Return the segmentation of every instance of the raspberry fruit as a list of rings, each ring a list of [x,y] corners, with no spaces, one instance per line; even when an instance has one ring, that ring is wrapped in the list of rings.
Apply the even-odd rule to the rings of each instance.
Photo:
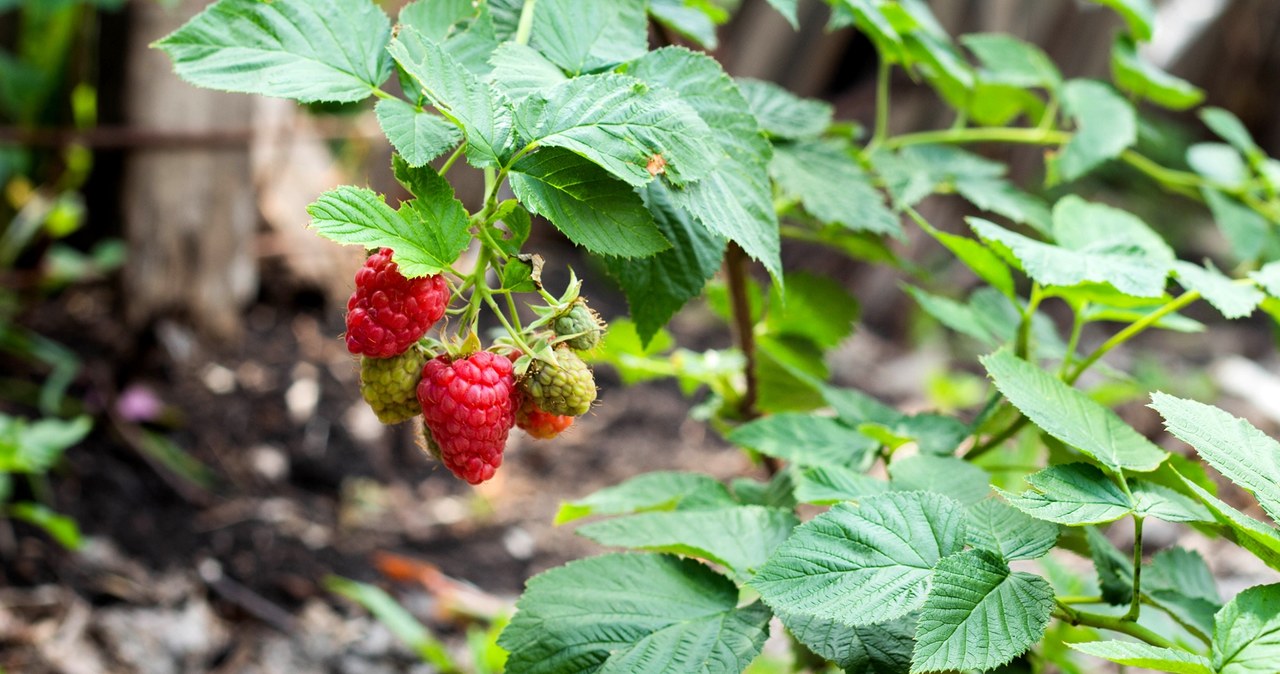
[[[374,358],[387,358],[401,354],[425,334],[430,327],[444,315],[450,296],[448,285],[442,275],[407,279],[399,272],[390,248],[384,248],[368,258],[355,277],[356,288],[348,303],[346,343],[350,352]]]
[[[524,391],[541,410],[554,415],[579,416],[587,412],[597,393],[593,375],[586,363],[573,351],[567,348],[557,348],[555,352],[558,367],[542,361],[536,361],[528,376],[522,382]]]
[[[529,435],[537,439],[553,439],[569,428],[574,421],[574,417],[570,416],[552,414],[541,409],[531,398],[525,397],[522,403],[516,411],[515,424]]]
[[[383,424],[396,424],[409,420],[422,412],[417,400],[416,391],[426,356],[417,349],[411,349],[403,354],[389,358],[371,358],[366,356],[361,359],[360,388],[363,397]]]
[[[514,423],[514,381],[511,361],[504,356],[487,352],[479,352],[468,357],[452,360],[447,356],[440,356],[427,362],[423,369],[417,392],[429,438],[428,445],[433,441],[445,466],[458,477],[472,484],[478,484],[491,478],[502,461],[502,455],[509,432]]]
[[[584,304],[577,303],[565,314],[559,317],[554,321],[553,328],[556,335],[561,337],[571,335],[577,335],[564,341],[566,344],[574,349],[584,351],[592,349],[599,343],[602,329],[602,324],[598,316]]]

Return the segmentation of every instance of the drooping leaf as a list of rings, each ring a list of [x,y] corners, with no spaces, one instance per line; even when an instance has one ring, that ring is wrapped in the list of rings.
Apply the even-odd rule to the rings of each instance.
[[[494,66],[489,79],[515,104],[519,104],[531,95],[548,90],[566,81],[567,78],[560,69],[531,47],[513,42],[504,42],[490,55],[490,64]]]
[[[587,524],[578,529],[579,534],[604,545],[678,554],[701,558],[724,565],[744,580],[749,578],[788,536],[799,522],[790,511],[758,506],[739,506],[715,510],[686,510],[644,513]]]
[[[439,234],[457,232],[459,216],[464,234],[467,218],[461,204],[452,198],[452,188],[445,182],[451,202],[423,205],[436,210],[429,221],[429,211],[419,211],[413,208],[401,209],[414,216],[406,218],[386,204],[381,196],[367,189],[344,185],[321,195],[307,210],[312,219],[310,226],[320,235],[339,243],[363,245],[367,248],[390,247],[394,252],[394,259],[401,273],[410,278],[440,273],[455,260],[458,252],[446,243],[457,240],[450,235],[442,238]]]
[[[469,0],[416,0],[402,7],[398,16],[398,23],[402,26],[408,26],[414,28],[427,38],[437,42],[444,42],[461,21],[476,14],[476,6]]]
[[[529,210],[548,219],[573,242],[599,254],[621,257],[645,257],[670,248],[670,244],[659,229],[640,196],[626,183],[615,178],[586,158],[560,148],[545,148],[520,159],[513,165],[509,180],[513,193]]]
[[[964,548],[965,530],[961,507],[941,495],[918,492],[892,492],[863,499],[859,508],[843,503],[797,528],[792,537],[783,543],[750,583],[775,610],[785,614],[822,616],[848,626],[870,625],[898,618],[922,606],[937,561]]]
[[[1174,251],[1164,239],[1137,217],[1130,213],[1104,204],[1088,202],[1074,195],[1068,195],[1057,202],[1053,209],[1053,236],[1059,245],[1074,251],[1087,252],[1102,250],[1122,251],[1129,248],[1133,254],[1161,262],[1171,262],[1174,258]]]
[[[1098,3],[1109,7],[1120,15],[1124,20],[1131,35],[1138,41],[1149,41],[1152,36],[1155,18],[1155,11],[1150,0],[1093,0]]]
[[[927,491],[944,495],[964,505],[972,505],[983,499],[990,493],[989,476],[987,472],[968,462],[955,457],[921,454],[891,462],[889,466],[892,488],[903,491]]]
[[[641,56],[648,50],[646,0],[614,0],[584,3],[579,0],[540,0],[534,15],[530,45],[572,76],[601,70]]]
[[[776,284],[770,289],[769,310],[765,317],[765,326],[770,336],[784,335],[803,338],[825,349],[833,349],[853,332],[853,324],[859,314],[859,303],[841,284],[830,278],[801,272],[785,274],[786,286],[785,298]]]
[[[1037,46],[1003,33],[977,33],[961,36],[960,42],[976,56],[986,76],[994,81],[1019,87],[1041,87],[1052,90],[1057,89],[1062,83],[1061,74],[1050,58]]]
[[[1085,531],[1089,552],[1095,568],[1102,599],[1109,604],[1118,606],[1129,605],[1133,599],[1134,567],[1130,556],[1122,552],[1096,527],[1088,527]]]
[[[650,184],[643,195],[647,209],[652,215],[661,235],[672,244],[670,249],[649,257],[617,260],[609,265],[610,272],[618,281],[627,297],[631,315],[641,339],[647,341],[661,328],[690,300],[700,295],[707,283],[720,268],[726,245],[725,240],[693,221],[688,213],[676,207],[668,188],[656,182]]]
[[[1204,267],[1180,261],[1175,263],[1174,270],[1179,283],[1189,290],[1196,290],[1227,319],[1236,319],[1246,317],[1253,312],[1265,297],[1263,293],[1254,286],[1239,284],[1212,266]]]
[[[1188,82],[1163,71],[1138,57],[1134,40],[1127,35],[1118,34],[1112,48],[1111,59],[1112,77],[1118,88],[1135,96],[1146,99],[1170,109],[1183,110],[1199,104],[1204,99],[1204,92]]]
[[[738,674],[758,655],[768,634],[769,611],[759,602],[738,608],[738,589],[731,581],[697,561],[656,554],[613,554],[572,562],[532,578],[516,607],[516,614],[499,638],[499,645],[509,651],[507,670],[539,674],[566,672],[673,674],[704,672],[711,674]]]
[[[172,58],[177,75],[198,87],[295,99],[304,102],[351,102],[366,99],[391,74],[391,61],[384,50],[390,37],[390,19],[370,0],[218,0],[169,36],[154,44]]]
[[[995,499],[987,499],[969,506],[967,510],[968,542],[972,547],[987,550],[997,554],[1007,562],[1022,559],[1037,559],[1048,553],[1057,542],[1059,531],[1057,526],[1041,519],[1031,517]]]
[[[693,473],[660,471],[640,475],[621,484],[601,490],[581,500],[562,504],[554,520],[557,525],[593,515],[615,515],[656,510],[720,509],[735,506],[736,502],[722,483],[707,475]]]
[[[1000,344],[1001,340],[991,332],[983,322],[974,308],[949,298],[933,294],[911,285],[904,288],[924,311],[949,329],[971,337],[986,345],[994,347]]]
[[[1194,500],[1165,486],[1141,480],[1131,480],[1130,485],[1133,498],[1131,503],[1136,516],[1153,517],[1169,522],[1181,523],[1198,522],[1213,522],[1212,515],[1206,508]]]
[[[1242,122],[1231,112],[1221,108],[1213,107],[1206,107],[1199,111],[1202,121],[1220,137],[1237,149],[1247,158],[1253,159],[1265,155]]]
[[[1142,580],[1142,592],[1146,598],[1185,623],[1196,627],[1206,634],[1212,634],[1215,614],[1222,607],[1212,573],[1198,553],[1181,548],[1173,548],[1158,552],[1144,570]]]
[[[1142,642],[1117,641],[1113,640],[1081,643],[1068,643],[1070,647],[1080,652],[1126,666],[1143,668],[1176,674],[1216,674],[1207,657],[1178,649],[1153,646]]]
[[[662,25],[703,47],[710,50],[716,49],[719,45],[716,33],[716,22],[701,7],[688,4],[683,0],[649,0],[649,16]]]
[[[456,126],[439,116],[416,107],[399,99],[385,99],[379,101],[375,108],[377,118],[384,133],[398,153],[412,166],[423,166],[456,145],[462,138]]]
[[[1071,181],[1083,176],[1104,162],[1117,157],[1137,141],[1137,127],[1136,114],[1131,104],[1106,84],[1090,80],[1070,80],[1063,86],[1063,105],[1076,121],[1077,129],[1058,157],[1058,169],[1064,180]]]
[[[921,226],[926,232],[949,250],[962,263],[981,279],[1011,299],[1015,296],[1013,277],[1008,267],[997,255],[977,241],[973,239],[937,230],[926,222],[922,222]]]
[[[1274,570],[1280,570],[1280,535],[1275,528],[1264,524],[1218,499],[1198,484],[1184,476],[1180,476],[1184,484],[1213,514],[1226,537],[1252,553]]]
[[[798,413],[782,413],[772,415],[740,426],[728,435],[728,440],[735,444],[804,466],[830,466],[853,467],[859,465],[866,454],[876,449],[876,443],[862,434],[835,419]]]
[[[1027,572],[1012,572],[1006,564],[995,555],[984,550],[970,550],[941,559],[935,570],[932,587],[925,602],[918,622],[912,668],[912,673],[951,670],[990,670],[1006,663],[1026,651],[1042,638],[1054,605],[1054,592],[1046,580]]]
[[[905,674],[910,667],[917,617],[911,615],[881,624],[851,627],[823,617],[810,615],[793,615],[784,613],[779,616],[783,623],[797,639],[816,654],[834,663],[847,674]]]
[[[1273,671],[1280,660],[1280,613],[1275,609],[1280,603],[1280,585],[1264,585],[1250,588],[1240,593],[1217,614],[1213,638],[1211,656],[1213,671],[1219,674],[1262,674]]]
[[[1012,506],[1035,518],[1070,526],[1104,523],[1116,520],[1129,514],[1132,507],[1128,497],[1100,470],[1088,464],[1076,463],[1048,467],[1026,478],[1032,489],[1017,495],[1003,491],[999,492]]]
[[[982,177],[972,177],[958,176],[953,183],[957,193],[979,209],[1001,215],[1016,223],[1023,224],[1042,232],[1046,229],[1049,219],[1049,210],[1042,199],[1018,188],[1005,179]]]
[[[805,468],[798,471],[794,477],[794,494],[797,502],[826,505],[853,500],[889,491],[889,483],[848,468],[832,465]]]
[[[737,86],[762,130],[772,136],[784,139],[804,139],[817,137],[823,133],[831,123],[834,112],[833,107],[825,102],[798,97],[777,84],[765,81],[747,78],[737,78]]]
[[[883,196],[872,184],[870,179],[845,148],[836,143],[820,141],[800,141],[793,143],[776,144],[769,170],[775,182],[789,198],[798,199],[808,213],[822,222],[838,224],[855,231],[867,231],[901,238],[903,234],[898,216],[885,205]]]
[[[1226,195],[1215,189],[1203,188],[1201,193],[1213,216],[1215,222],[1230,245],[1232,253],[1236,260],[1242,262],[1273,258],[1277,244],[1270,224],[1265,217],[1234,198]],[[1239,155],[1232,149],[1224,145],[1228,149],[1239,162]]]
[[[1157,392],[1153,394],[1151,407],[1164,417],[1166,428],[1175,436],[1194,447],[1202,458],[1229,479],[1254,494],[1265,512],[1275,520],[1280,520],[1280,444],[1246,421],[1213,406]]]
[[[1016,357],[1010,350],[1004,349],[981,359],[1000,392],[1034,423],[1054,437],[1078,449],[1115,473],[1125,470],[1147,472],[1155,470],[1168,454],[1156,446],[1126,423],[1114,412],[1034,365]]]

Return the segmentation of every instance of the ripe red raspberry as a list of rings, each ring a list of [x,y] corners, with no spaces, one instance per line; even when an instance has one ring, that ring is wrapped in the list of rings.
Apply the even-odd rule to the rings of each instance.
[[[403,353],[444,315],[450,296],[448,286],[443,276],[437,275],[408,279],[399,273],[397,264],[392,261],[392,249],[384,248],[368,258],[355,277],[356,288],[348,303],[346,343],[350,352],[376,358],[388,358]]]
[[[553,439],[569,428],[575,419],[571,416],[552,414],[541,409],[531,398],[524,395],[524,399],[516,411],[515,424],[531,436],[537,439]]]
[[[427,430],[440,451],[441,459],[447,468],[457,476],[472,484],[478,484],[491,478],[502,461],[502,453],[515,416],[513,396],[514,384],[511,361],[505,356],[488,352],[480,352],[465,358],[450,361],[449,356],[440,356],[425,363],[417,392]]]

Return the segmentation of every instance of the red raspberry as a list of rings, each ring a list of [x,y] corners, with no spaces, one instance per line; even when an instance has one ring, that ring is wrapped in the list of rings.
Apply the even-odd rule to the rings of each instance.
[[[444,315],[450,296],[448,286],[443,276],[437,275],[408,279],[399,273],[397,264],[392,261],[392,249],[384,248],[368,258],[355,277],[356,289],[348,303],[346,343],[350,352],[376,358],[389,358],[403,353]]]
[[[569,428],[575,419],[571,416],[552,414],[543,410],[530,398],[526,396],[516,411],[515,424],[531,436],[537,439],[553,439]]]
[[[448,356],[440,356],[427,362],[417,389],[418,399],[422,406],[425,425],[440,452],[443,464],[458,477],[472,484],[478,484],[492,478],[502,461],[502,453],[515,416],[513,396],[514,382],[511,361],[505,356],[488,352],[479,352],[468,357],[451,361]]]

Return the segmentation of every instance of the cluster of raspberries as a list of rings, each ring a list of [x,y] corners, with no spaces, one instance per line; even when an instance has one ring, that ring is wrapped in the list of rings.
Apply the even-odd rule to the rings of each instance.
[[[346,344],[350,352],[361,356],[361,393],[383,423],[396,424],[423,415],[427,448],[456,476],[474,485],[492,478],[500,464],[510,429],[516,425],[535,438],[550,440],[571,426],[574,417],[587,413],[596,395],[595,381],[586,363],[574,351],[594,348],[602,330],[598,317],[583,304],[576,304],[551,325],[557,335],[567,337],[555,350],[555,365],[539,361],[517,382],[510,357],[485,351],[457,358],[444,354],[430,358],[417,343],[445,314],[451,293],[442,275],[409,279],[400,274],[391,249],[385,248],[370,256],[355,277],[356,288],[348,303]]]

